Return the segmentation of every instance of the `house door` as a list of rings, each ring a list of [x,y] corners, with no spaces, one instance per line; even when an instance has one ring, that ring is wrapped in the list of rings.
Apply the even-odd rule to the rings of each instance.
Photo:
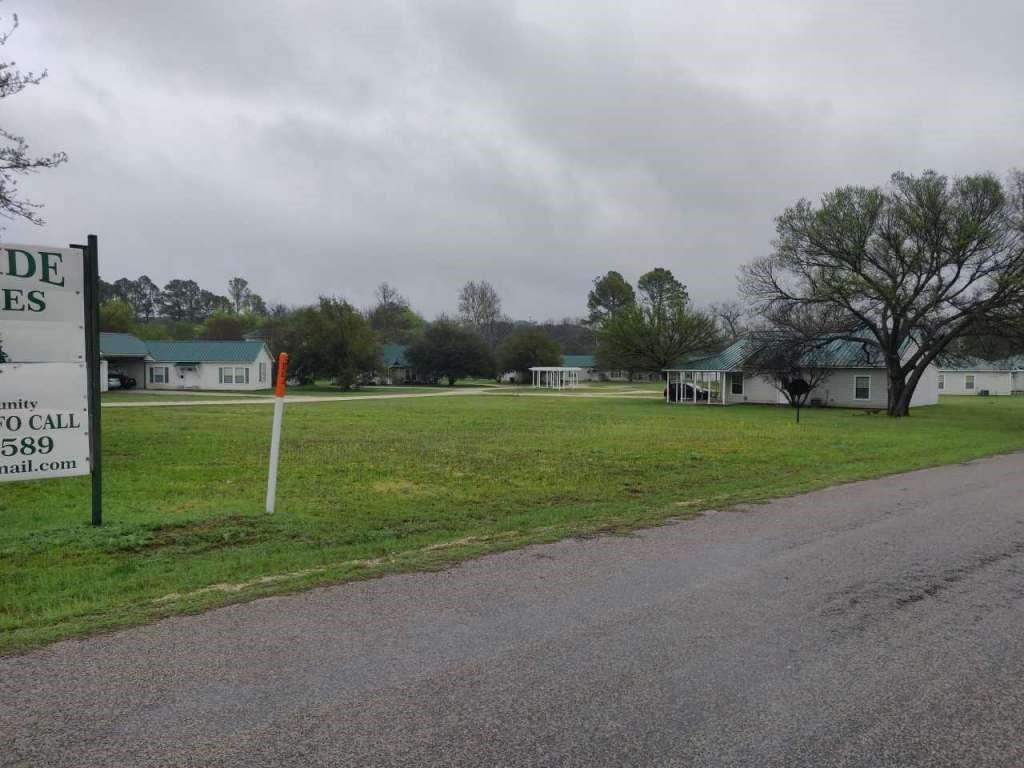
[[[185,389],[198,389],[200,383],[198,369],[194,366],[182,366],[177,369],[178,373],[178,388]]]

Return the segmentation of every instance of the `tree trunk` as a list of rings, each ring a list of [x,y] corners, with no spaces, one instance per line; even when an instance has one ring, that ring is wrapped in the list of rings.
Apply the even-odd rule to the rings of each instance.
[[[904,390],[902,398],[897,404],[897,416],[910,416],[910,406],[914,391],[909,387]]]
[[[909,416],[912,398],[920,381],[927,369],[934,361],[938,352],[920,360],[908,376],[900,377],[890,369],[889,374],[889,382],[888,415],[898,417]]]
[[[888,373],[889,388],[888,386],[887,415],[894,417],[901,417],[909,415],[909,403],[913,393],[912,389],[908,388],[904,377],[891,369]]]

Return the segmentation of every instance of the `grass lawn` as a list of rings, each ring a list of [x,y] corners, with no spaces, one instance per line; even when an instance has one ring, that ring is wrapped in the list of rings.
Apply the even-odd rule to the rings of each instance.
[[[211,392],[201,391],[188,391],[182,392],[171,390],[134,390],[128,391],[116,390],[101,393],[101,402],[148,402],[152,401],[181,402],[196,400],[220,398],[264,398],[273,397],[273,390],[248,391],[244,392],[224,391]]]
[[[297,395],[301,394],[361,395],[384,394],[399,392],[434,391],[448,389],[447,384],[427,385],[365,385],[349,390],[344,390],[326,380],[319,380],[315,383],[288,387],[288,393]],[[484,387],[495,388],[499,386],[492,380],[469,379],[457,381],[454,388],[480,388]]]
[[[295,405],[286,413],[277,515],[262,514],[271,411],[242,406],[160,409],[111,409],[104,412],[106,524],[97,530],[89,526],[87,479],[0,484],[0,652],[13,652],[61,638],[314,584],[407,569],[436,567],[483,552],[587,532],[622,530],[696,512],[903,470],[1024,449],[1024,398],[949,398],[902,421],[851,410],[807,410],[799,426],[788,409],[757,406],[668,406],[658,400],[495,395]]]
[[[193,401],[205,401],[221,399],[248,399],[267,400],[273,398],[274,390],[244,391],[239,392],[222,390],[212,391],[192,390],[183,392],[172,390],[147,390],[121,391],[115,390],[101,394],[102,403],[135,403],[164,402],[185,403]],[[311,395],[316,396],[328,395],[342,397],[369,397],[399,394],[434,393],[449,390],[444,386],[368,386],[346,390],[324,383],[289,387],[287,393],[291,396]],[[454,389],[465,386],[460,383]],[[496,388],[492,382],[489,387]]]

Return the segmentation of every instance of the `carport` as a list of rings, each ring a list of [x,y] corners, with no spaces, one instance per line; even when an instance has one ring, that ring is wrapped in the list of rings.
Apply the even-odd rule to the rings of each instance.
[[[579,367],[547,366],[530,367],[533,388],[572,389],[578,386],[583,369]]]

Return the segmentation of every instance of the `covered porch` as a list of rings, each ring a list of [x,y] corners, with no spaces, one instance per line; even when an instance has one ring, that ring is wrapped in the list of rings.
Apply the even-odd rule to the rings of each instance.
[[[548,367],[542,366],[530,367],[533,388],[546,388],[559,390],[564,389],[572,389],[577,388],[584,370],[579,367],[553,366]]]
[[[665,397],[666,403],[687,404],[728,405],[727,390],[731,384],[733,375],[738,376],[742,383],[742,375],[720,370],[680,369],[665,370],[666,378]]]

